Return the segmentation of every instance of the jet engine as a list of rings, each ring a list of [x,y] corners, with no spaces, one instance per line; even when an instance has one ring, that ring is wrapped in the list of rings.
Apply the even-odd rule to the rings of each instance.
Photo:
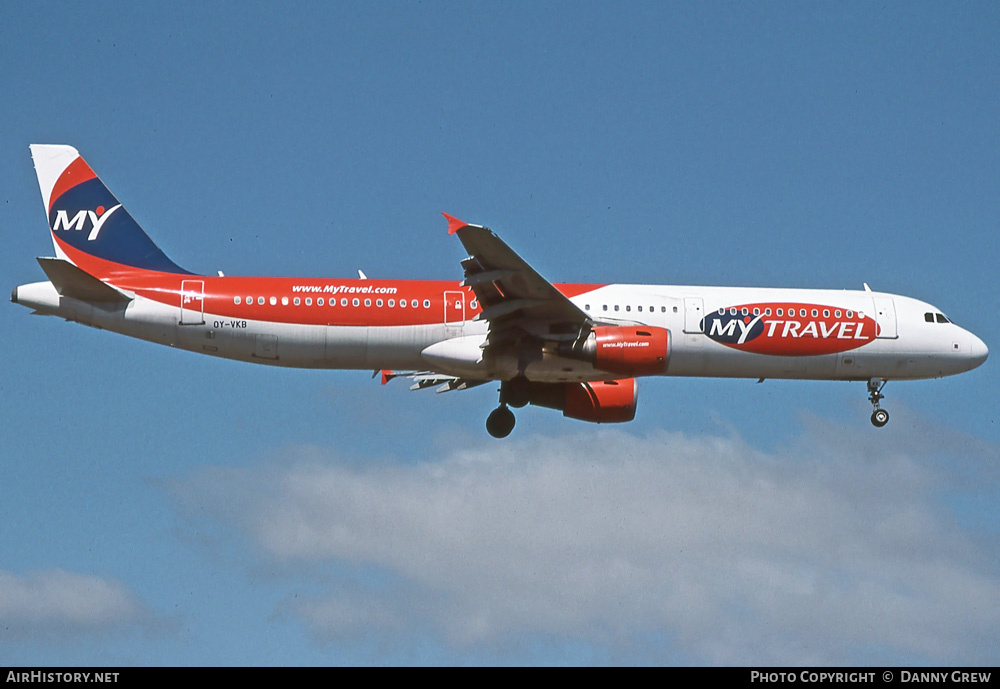
[[[533,383],[522,379],[504,383],[502,396],[507,404],[514,407],[520,407],[529,404],[555,409],[563,412],[565,417],[596,423],[617,423],[630,421],[635,417],[637,396],[637,385],[634,378],[618,380],[569,383]]]
[[[579,340],[562,352],[563,355],[588,361],[595,367],[603,371],[631,376],[658,375],[665,373],[669,359],[669,332],[663,328],[644,326],[599,326],[594,328],[585,339]]]

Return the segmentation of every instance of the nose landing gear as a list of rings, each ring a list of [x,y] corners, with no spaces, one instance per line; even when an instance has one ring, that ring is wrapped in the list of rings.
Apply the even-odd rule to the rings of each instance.
[[[880,401],[885,397],[880,393],[887,381],[879,378],[873,378],[868,381],[867,386],[869,393],[869,400],[873,406],[873,412],[871,416],[871,422],[875,427],[880,428],[888,424],[889,416],[888,412],[880,407]]]

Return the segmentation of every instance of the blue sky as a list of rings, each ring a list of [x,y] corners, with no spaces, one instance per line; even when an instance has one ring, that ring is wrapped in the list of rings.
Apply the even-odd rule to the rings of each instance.
[[[995,663],[1000,626],[999,448],[996,362],[956,378],[888,385],[889,427],[873,430],[861,384],[644,379],[636,422],[623,427],[593,427],[542,409],[523,409],[510,439],[494,442],[482,425],[496,398],[489,385],[459,394],[410,393],[403,383],[382,388],[364,372],[277,370],[195,356],[44,317],[12,304],[0,309],[4,371],[0,381],[0,664],[391,664],[395,663],[912,664]],[[52,253],[27,144],[75,145],[172,260],[195,272],[274,275],[458,278],[463,254],[439,212],[488,225],[552,281],[872,288],[928,300],[997,349],[997,234],[1000,217],[1000,11],[993,3],[284,3],[72,4],[7,3],[0,75],[0,211],[8,244],[0,259],[8,287],[43,279],[34,257]]]

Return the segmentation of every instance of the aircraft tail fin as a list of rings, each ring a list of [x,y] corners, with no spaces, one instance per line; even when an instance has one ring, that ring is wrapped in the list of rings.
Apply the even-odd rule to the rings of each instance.
[[[154,243],[73,147],[64,145],[44,145],[34,144],[30,147],[57,257],[71,262],[90,274],[99,275],[125,267],[171,273],[192,274],[173,263]]]

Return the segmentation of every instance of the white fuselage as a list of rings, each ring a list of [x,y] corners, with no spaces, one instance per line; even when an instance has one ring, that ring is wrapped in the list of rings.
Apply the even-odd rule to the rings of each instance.
[[[126,335],[200,353],[263,364],[306,368],[426,370],[473,379],[509,380],[519,373],[514,356],[484,359],[481,346],[488,333],[488,322],[475,320],[478,306],[471,290],[452,283],[409,281],[381,281],[405,308],[385,298],[307,298],[292,290],[302,279],[205,277],[152,290],[145,285],[127,302],[93,303],[60,296],[50,281],[21,285],[11,299],[39,311]],[[978,337],[946,320],[935,307],[911,298],[877,292],[614,284],[572,287],[570,300],[595,321],[608,324],[647,325],[665,329],[670,333],[669,358],[664,375],[718,377],[847,380],[936,378],[967,371],[983,363],[989,351]],[[561,356],[551,351],[522,370],[527,379],[542,382],[596,380],[610,377],[586,362]],[[366,281],[338,281],[344,284],[366,285]],[[128,292],[127,280],[119,286]]]

